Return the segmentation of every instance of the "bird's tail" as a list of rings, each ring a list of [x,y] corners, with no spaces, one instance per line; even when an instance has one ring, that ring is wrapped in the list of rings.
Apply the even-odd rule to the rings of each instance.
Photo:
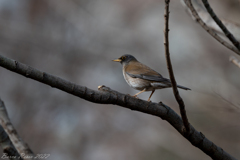
[[[177,85],[177,87],[185,90],[192,90],[188,88],[180,85]]]

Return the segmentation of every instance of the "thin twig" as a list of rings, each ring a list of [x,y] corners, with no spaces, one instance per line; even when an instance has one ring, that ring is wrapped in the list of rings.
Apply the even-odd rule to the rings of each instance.
[[[195,146],[211,157],[213,159],[232,160],[236,159],[226,152],[209,140],[201,133],[197,131],[194,127],[190,125],[190,129],[191,133],[187,136],[182,129],[184,126],[183,122],[180,116],[169,107],[167,105],[149,102],[129,96],[125,94],[120,93],[104,86],[99,86],[98,91],[93,90],[88,88],[84,86],[77,85],[68,81],[62,79],[53,75],[43,72],[11,59],[5,57],[0,54],[0,66],[19,74],[24,76],[35,80],[76,96],[86,100],[94,103],[105,104],[112,104],[120,106],[152,115],[159,117],[168,122],[183,136]]]
[[[184,0],[185,3],[191,11],[193,16],[194,16],[196,20],[208,33],[223,45],[237,54],[240,55],[240,51],[233,46],[227,42],[225,41],[215,33],[212,29],[207,26],[199,16],[197,12],[193,6],[191,2],[191,0]]]
[[[164,37],[165,53],[167,64],[169,74],[172,85],[174,95],[179,105],[181,116],[183,120],[184,125],[187,132],[188,134],[190,131],[190,127],[187,116],[185,108],[185,106],[184,102],[181,97],[178,91],[177,87],[177,83],[176,83],[172,67],[169,50],[169,35],[168,37],[169,29],[169,6],[170,0],[165,0],[165,15],[164,13],[165,21]]]
[[[208,12],[214,20],[222,30],[224,33],[236,48],[240,51],[240,45],[238,41],[236,39],[225,26],[222,22],[217,16],[214,12],[209,3],[208,4],[208,0],[202,0],[203,3]]]
[[[240,63],[236,57],[232,56],[230,56],[229,61],[236,65],[236,66],[240,68]]]
[[[7,133],[13,144],[17,150],[18,152],[24,160],[27,159],[29,160],[34,159],[34,155],[30,148],[28,147],[26,143],[24,143],[20,137],[17,133],[17,132],[11,122],[8,116],[7,111],[5,107],[4,103],[0,98],[0,123],[4,129],[6,133]]]
[[[232,106],[236,109],[240,109],[239,107],[229,100],[223,96],[219,93],[215,91],[213,91],[216,95],[224,101]]]

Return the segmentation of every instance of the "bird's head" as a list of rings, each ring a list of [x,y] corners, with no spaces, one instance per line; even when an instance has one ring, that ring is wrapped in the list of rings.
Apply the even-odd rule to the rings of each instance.
[[[137,59],[133,56],[128,54],[126,54],[124,55],[117,59],[116,59],[112,61],[119,62],[124,65],[124,64],[128,64],[130,62],[134,60],[135,62],[136,60]]]

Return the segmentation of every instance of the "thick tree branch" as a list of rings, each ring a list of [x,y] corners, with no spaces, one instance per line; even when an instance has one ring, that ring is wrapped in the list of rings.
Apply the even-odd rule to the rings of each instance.
[[[195,9],[192,4],[191,0],[184,0],[185,3],[191,11],[191,12],[195,19],[208,33],[223,45],[237,54],[240,55],[240,51],[233,46],[227,42],[225,41],[220,37],[210,28],[206,25],[200,17]]]
[[[58,77],[45,73],[33,68],[26,65],[0,55],[0,66],[29,78],[33,79],[40,82],[61,90],[76,96],[94,103],[107,104],[112,104],[120,106],[152,115],[159,117],[167,121],[183,136],[193,145],[199,148],[213,159],[232,160],[236,159],[216,145],[205,137],[202,133],[197,131],[194,127],[190,125],[190,130],[189,134],[184,134],[187,133],[182,130],[184,126],[181,117],[176,113],[169,107],[162,103],[155,103],[149,102],[126,95],[110,89],[104,86],[99,86],[98,91],[92,90],[86,87],[78,85],[62,79]]]
[[[26,143],[24,143],[13,126],[8,116],[7,111],[5,107],[4,103],[0,98],[0,123],[2,127],[3,127],[5,131],[8,135],[12,142],[15,147],[20,155],[21,155],[22,159],[27,159],[29,160],[34,159],[34,155],[30,148],[28,147]],[[17,157],[18,159],[20,158],[18,157]],[[8,156],[10,156],[9,154]]]
[[[169,29],[169,6],[170,0],[165,0],[165,12],[164,16],[165,20],[164,39],[165,51],[166,60],[169,74],[172,86],[174,95],[179,105],[181,116],[183,120],[184,125],[187,132],[189,133],[190,129],[190,127],[187,116],[185,108],[185,106],[184,102],[181,97],[178,91],[177,86],[177,85],[173,71],[173,70],[170,57],[169,46],[169,35],[168,37]]]
[[[203,3],[208,12],[214,20],[222,30],[226,36],[239,51],[240,51],[240,45],[238,41],[236,39],[229,31],[222,22],[217,16],[212,9],[209,3],[208,4],[208,0],[202,0]]]

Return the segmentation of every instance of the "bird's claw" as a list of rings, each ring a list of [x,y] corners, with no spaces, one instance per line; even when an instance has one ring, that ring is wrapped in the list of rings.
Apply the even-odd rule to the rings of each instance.
[[[129,94],[126,95],[129,96],[139,99],[137,96],[138,95],[133,95],[133,96]]]
[[[133,95],[132,97],[139,99],[137,96],[138,95]]]

